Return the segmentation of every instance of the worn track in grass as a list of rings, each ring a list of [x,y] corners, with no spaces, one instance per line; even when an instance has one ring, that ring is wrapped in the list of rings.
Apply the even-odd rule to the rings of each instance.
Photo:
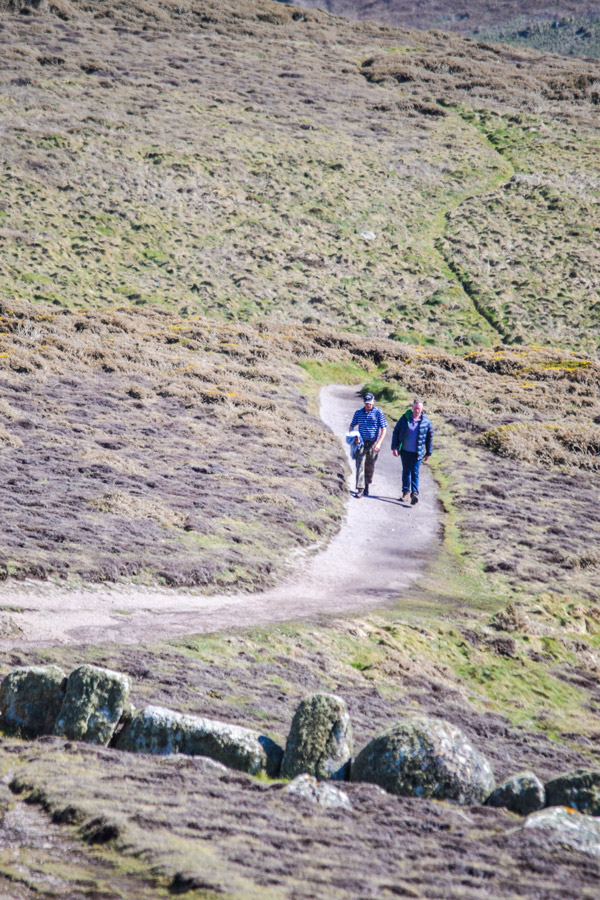
[[[377,466],[372,496],[359,501],[351,497],[345,524],[326,550],[291,562],[289,575],[277,588],[258,594],[204,595],[196,592],[113,585],[69,589],[49,583],[17,582],[4,584],[0,597],[14,630],[0,642],[1,649],[35,643],[97,643],[101,642],[138,643],[185,634],[222,630],[234,626],[249,626],[314,616],[322,613],[337,614],[376,608],[391,603],[421,573],[439,531],[439,518],[431,476],[424,470],[422,500],[414,509],[399,502],[401,465],[390,452],[392,421]],[[321,395],[321,415],[325,423],[342,439],[355,409],[362,404],[355,388],[334,385],[324,389]]]

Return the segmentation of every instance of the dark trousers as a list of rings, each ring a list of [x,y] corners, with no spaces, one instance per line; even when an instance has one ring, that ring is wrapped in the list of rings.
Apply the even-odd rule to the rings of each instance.
[[[373,452],[375,441],[364,441],[362,449],[355,457],[356,469],[356,491],[362,491],[372,483],[375,465],[378,456],[378,452]]]
[[[413,452],[401,450],[400,454],[402,465],[402,491],[417,494],[419,493],[419,472],[422,460],[418,456],[418,452]]]

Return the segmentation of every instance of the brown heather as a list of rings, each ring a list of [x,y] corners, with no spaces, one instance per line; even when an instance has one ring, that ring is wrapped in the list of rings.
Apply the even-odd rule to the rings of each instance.
[[[392,421],[412,395],[423,396],[436,429],[435,473],[445,514],[441,545],[420,586],[378,615],[156,642],[153,646],[25,646],[18,650],[18,610],[2,609],[3,668],[38,663],[107,665],[132,675],[136,707],[150,702],[262,729],[284,742],[295,704],[305,693],[323,689],[346,698],[360,743],[414,709],[454,721],[492,761],[498,778],[531,767],[544,779],[576,766],[599,765],[600,671],[598,215],[599,194],[598,63],[498,48],[459,37],[348,22],[270,2],[88,2],[8,0],[0,22],[0,333],[0,495],[2,574],[73,581],[132,580],[213,591],[257,590],[281,575],[291,552],[316,546],[337,530],[346,496],[342,450],[315,415],[315,384],[305,369],[369,380]],[[378,796],[368,786],[349,786],[353,812],[324,812],[285,800],[279,786],[216,770],[203,761],[141,759],[48,738],[36,743],[0,741],[0,892],[12,898],[208,898],[437,896],[459,900],[522,897],[550,900],[590,900],[597,895],[597,862],[519,831],[506,812]]]
[[[196,318],[183,320],[163,312],[113,311],[72,313],[19,304],[1,317],[0,378],[7,416],[3,436],[3,572],[7,574],[82,578],[89,581],[126,578],[177,585],[248,588],[269,583],[282,567],[291,549],[327,538],[340,518],[343,470],[336,443],[322,431],[300,390],[300,375],[286,359],[285,337],[245,326],[228,326]]]
[[[408,0],[293,0],[294,4],[305,8],[322,9],[334,14],[360,20],[372,20],[398,26],[420,29],[433,28],[497,42],[520,45],[567,55],[600,56],[600,23],[597,4],[589,0],[472,0],[459,4],[450,4],[442,0],[422,0],[418,4]]]

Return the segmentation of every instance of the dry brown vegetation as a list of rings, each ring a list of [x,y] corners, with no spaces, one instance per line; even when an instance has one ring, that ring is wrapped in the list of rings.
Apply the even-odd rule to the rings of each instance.
[[[125,578],[177,585],[250,588],[269,583],[282,568],[291,549],[326,539],[340,519],[345,481],[337,444],[321,428],[300,390],[302,379],[286,358],[285,337],[243,326],[226,326],[196,318],[183,320],[163,312],[113,311],[76,313],[21,305],[2,312],[0,344],[3,431],[1,435],[4,476],[2,499],[4,575],[77,577],[90,581]]]
[[[593,523],[592,485],[573,476],[568,492],[556,490],[560,466],[595,468],[595,363],[572,348],[595,350],[598,343],[596,242],[599,176],[593,64],[501,50],[437,34],[419,36],[374,25],[356,26],[274,4],[111,5],[66,4],[50,15],[5,15],[2,25],[4,158],[0,221],[4,243],[0,287],[5,313],[5,403],[0,440],[11,476],[5,480],[4,572],[167,581],[172,584],[260,586],[273,578],[289,549],[329,535],[340,513],[341,460],[334,446],[315,437],[310,454],[298,449],[298,435],[315,428],[295,385],[294,363],[315,356],[388,366],[384,378],[431,398],[433,412],[470,429],[468,461],[456,439],[452,478],[467,531],[486,541],[485,566],[503,545],[506,522],[518,519],[526,547],[523,565],[536,581],[580,578],[588,546],[576,522]],[[570,348],[544,351],[533,377],[516,368],[506,380],[483,362],[499,357],[492,349],[461,361],[440,352],[537,338]],[[493,501],[485,486],[499,466],[511,490]],[[567,415],[577,415],[578,446],[560,439]],[[427,353],[383,340],[386,335],[439,348]],[[340,327],[367,331],[373,339],[339,338]],[[557,377],[572,355],[581,368],[565,381]],[[521,509],[535,498],[538,518],[528,524]],[[536,478],[555,479],[542,504]],[[514,546],[501,551],[502,566],[524,551]],[[210,426],[215,413],[235,448]],[[239,322],[229,332],[204,314]],[[548,526],[563,529],[543,551]],[[489,526],[479,528],[482,506],[492,514]],[[269,471],[258,464],[268,447]],[[375,243],[360,236],[372,227]]]
[[[203,759],[135,757],[47,737],[36,743],[0,744],[0,772],[8,771],[13,792],[41,806],[63,827],[61,836],[50,829],[51,852],[36,849],[38,884],[50,885],[51,858],[64,853],[62,842],[73,835],[97,850],[96,877],[109,896],[135,872],[140,880],[139,897],[168,895],[169,890],[203,898],[200,887],[232,896],[325,897],[334,890],[339,898],[376,897],[392,886],[414,895],[465,898],[510,897],[516,874],[534,851],[538,865],[518,878],[523,897],[593,897],[595,869],[582,857],[521,834],[518,820],[503,811],[473,807],[459,812],[453,805],[385,796],[365,785],[347,785],[353,812],[324,812],[284,796],[281,783],[261,783],[236,772],[224,772]],[[471,620],[460,627],[435,619],[412,627],[389,616],[264,630],[184,639],[169,646],[31,649],[10,654],[11,664],[56,663],[69,668],[76,659],[114,667],[132,675],[136,707],[152,701],[221,720],[251,724],[284,741],[295,704],[307,691],[341,691],[350,708],[358,747],[404,712],[419,710],[455,721],[491,760],[498,778],[523,768],[532,768],[543,778],[597,760],[598,686],[582,667],[583,647],[591,659],[590,636],[599,634],[600,622],[581,616],[591,630],[578,635],[559,625],[547,608],[497,614],[491,627],[482,629]],[[67,870],[59,870],[61,888],[72,884],[91,857],[79,849]],[[516,727],[501,710],[508,698],[524,717]],[[586,732],[572,730],[586,716]],[[485,865],[486,878],[472,873]],[[23,885],[32,884],[24,866]],[[573,647],[578,644],[578,668]]]
[[[431,398],[429,407],[442,414],[445,423],[439,432],[445,453],[440,464],[460,515],[466,542],[489,571],[505,571],[515,590],[549,587],[571,590],[597,604],[600,574],[595,552],[600,536],[600,520],[595,499],[600,486],[598,460],[600,409],[600,365],[582,356],[543,348],[512,349],[499,347],[492,351],[478,352],[461,361],[425,352],[399,366],[391,366],[386,375],[389,380],[411,385],[413,390]]]
[[[305,326],[230,325],[124,308],[113,312],[56,312],[26,306],[4,313],[0,363],[4,396],[3,458],[7,478],[0,496],[4,509],[4,574],[78,576],[88,580],[129,578],[208,588],[256,588],[280,573],[290,550],[326,539],[339,520],[345,490],[342,457],[334,441],[322,432],[304,397],[297,363],[311,358],[336,363],[350,360],[375,372],[388,386],[388,404],[406,391],[425,395],[443,448],[439,463],[464,533],[466,551],[491,571],[503,571],[514,589],[560,586],[595,602],[600,584],[600,567],[593,552],[600,532],[596,498],[600,480],[598,453],[600,413],[600,365],[582,354],[543,348],[499,348],[459,356]]]
[[[266,316],[338,327],[453,349],[547,336],[564,346],[597,347],[597,260],[593,249],[598,207],[597,64],[498,50],[453,36],[420,34],[373,25],[356,26],[282,5],[210,4],[145,7],[107,2],[93,6],[93,18],[75,3],[58,17],[4,15],[0,32],[3,67],[3,180],[0,201],[0,232],[4,243],[0,295],[10,303],[15,296],[79,308],[158,304],[185,314],[209,312],[240,321]],[[539,269],[529,266],[527,250],[535,228]]]
[[[448,3],[443,0],[422,0],[418,4],[407,0],[292,0],[298,7],[323,9],[333,14],[360,20],[373,20],[394,25],[421,29],[434,28],[470,36],[476,35],[498,42],[522,45],[569,55],[600,56],[598,7],[589,0],[496,0],[465,0],[461,3]]]
[[[556,2],[549,0],[506,0],[465,0],[461,3],[449,4],[443,0],[427,0],[418,4],[407,0],[303,0],[296,5],[308,8],[324,9],[333,14],[359,19],[368,19],[411,28],[442,28],[468,35],[477,27],[503,24],[522,15],[552,18],[562,15],[576,15],[583,16],[597,12],[595,5],[589,0],[560,0]]]
[[[476,806],[464,812],[449,804],[380,795],[374,786],[364,784],[348,785],[353,811],[318,811],[281,793],[282,784],[263,785],[240,773],[216,771],[206,760],[141,758],[133,770],[126,754],[50,740],[23,750],[23,766],[11,781],[14,792],[42,803],[56,822],[68,822],[90,845],[116,848],[136,858],[142,892],[153,882],[159,896],[180,895],[198,899],[225,896],[280,899],[283,895],[303,900],[316,897],[367,898],[387,895],[472,900],[512,896],[516,880],[522,898],[592,900],[596,863],[560,849],[550,849],[538,836],[524,834],[508,814]],[[134,822],[127,814],[133,797],[139,810]],[[140,796],[153,800],[140,804]]]
[[[408,622],[391,617],[197,639],[149,648],[58,648],[6,652],[1,667],[51,661],[70,667],[83,660],[127,670],[136,680],[136,703],[152,702],[248,725],[265,724],[284,739],[294,702],[310,689],[338,691],[348,699],[360,741],[410,708],[453,719],[492,757],[498,777],[526,765],[545,776],[577,764],[597,763],[600,706],[598,514],[600,398],[597,237],[599,195],[598,64],[500,49],[452,36],[349,23],[269,2],[83,3],[54,0],[38,8],[9,0],[0,22],[0,240],[0,441],[3,574],[154,581],[209,590],[255,589],[278,577],[289,553],[328,538],[344,509],[343,457],[307,402],[300,363],[359,364],[393,419],[411,393],[423,394],[437,430],[435,462],[447,527],[439,567],[404,603]],[[132,774],[128,758],[51,741],[33,746],[1,743],[2,774],[19,766],[18,788],[73,828],[13,859],[18,825],[4,827],[0,875],[8,896],[105,896],[307,896],[374,897],[388,893],[467,898],[525,896],[538,898],[593,897],[597,868],[576,854],[527,843],[506,814],[394,800],[351,788],[355,812],[320,814],[288,805],[279,789],[190,762],[144,760]],[[106,842],[105,856],[68,847],[75,837]]]

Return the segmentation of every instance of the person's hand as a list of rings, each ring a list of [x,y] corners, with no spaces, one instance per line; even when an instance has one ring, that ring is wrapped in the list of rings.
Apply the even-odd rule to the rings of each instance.
[[[423,462],[426,463],[430,457],[429,453],[428,455],[427,453],[423,458]]]
[[[380,448],[381,448],[381,444],[375,444],[373,448],[373,452],[379,452]]]
[[[399,451],[395,449],[391,452],[393,452],[394,457],[398,457],[399,455]]]

